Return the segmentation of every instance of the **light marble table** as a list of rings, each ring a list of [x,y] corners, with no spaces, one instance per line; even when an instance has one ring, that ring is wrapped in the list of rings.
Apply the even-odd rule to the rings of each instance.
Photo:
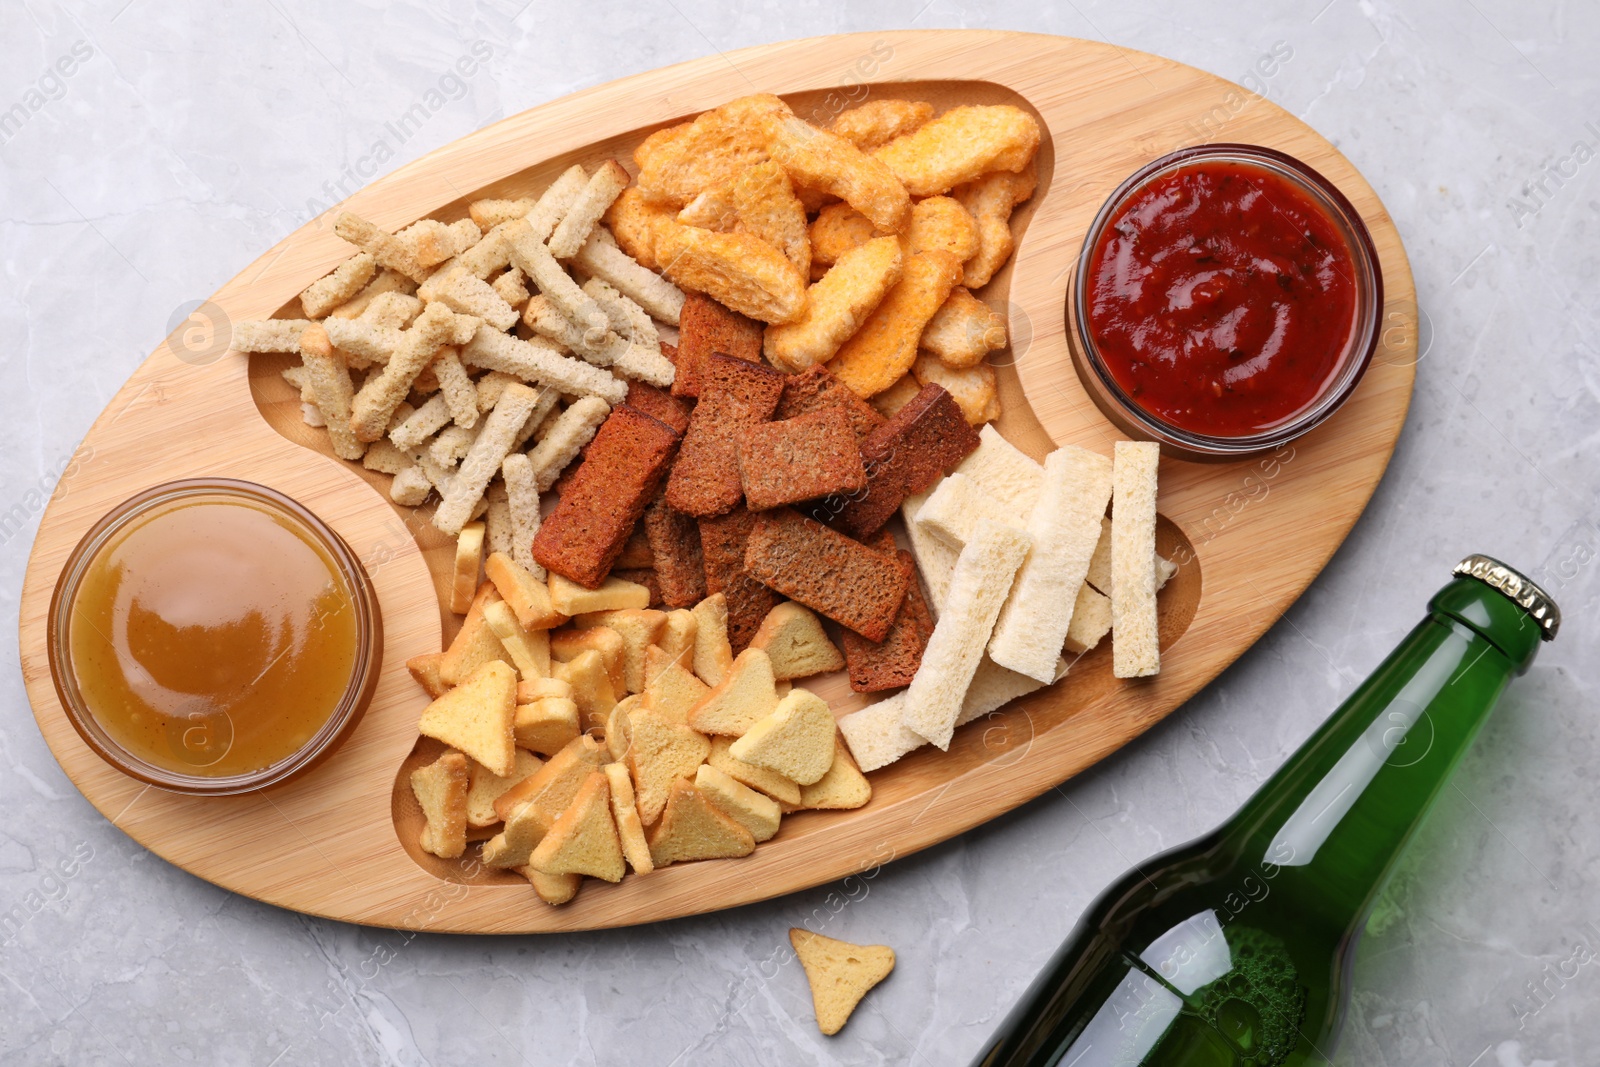
[[[109,394],[193,305],[319,207],[346,172],[384,142],[389,168],[507,114],[611,78],[742,45],[822,33],[901,26],[1015,28],[1114,41],[1241,79],[1269,52],[1289,53],[1263,89],[1335,142],[1375,185],[1404,234],[1427,322],[1414,406],[1387,479],[1327,572],[1247,656],[1166,722],[1095,769],[1005,818],[887,868],[823,927],[832,936],[894,945],[900,966],[837,1039],[820,1038],[798,967],[764,978],[761,966],[793,926],[827,906],[829,886],[735,911],[637,929],[559,937],[413,937],[311,919],[228,894],[149,855],[90,808],[58,768],[33,725],[13,658],[4,668],[0,753],[0,1047],[0,1059],[31,1064],[966,1063],[1100,888],[1141,858],[1207,830],[1237,807],[1403,634],[1459,555],[1484,550],[1548,577],[1568,617],[1562,637],[1509,693],[1417,840],[1363,942],[1340,1064],[1406,1067],[1579,1067],[1600,1048],[1600,965],[1579,965],[1600,947],[1600,730],[1596,726],[1600,446],[1599,216],[1599,11],[1592,4],[1467,0],[962,2],[696,4],[307,2],[218,5],[172,0],[8,0],[0,10],[0,110],[22,102],[26,120],[0,128],[0,326],[4,645],[15,648],[16,597],[40,499]],[[432,90],[442,92],[427,121],[401,141],[388,124]],[[480,40],[493,55],[472,78],[440,80]]]

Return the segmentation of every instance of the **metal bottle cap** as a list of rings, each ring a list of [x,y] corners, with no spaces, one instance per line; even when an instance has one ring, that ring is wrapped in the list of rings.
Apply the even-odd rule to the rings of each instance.
[[[1453,575],[1474,578],[1490,586],[1524,609],[1540,625],[1542,639],[1548,641],[1554,639],[1559,629],[1561,616],[1558,605],[1543,589],[1520,572],[1489,556],[1475,553],[1465,558],[1453,568]]]

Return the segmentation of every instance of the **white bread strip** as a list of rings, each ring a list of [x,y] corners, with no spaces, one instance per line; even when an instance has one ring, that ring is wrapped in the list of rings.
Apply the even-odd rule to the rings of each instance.
[[[1029,553],[1030,541],[1025,533],[987,518],[979,522],[966,546],[962,549],[951,577],[948,600],[923,653],[922,661],[906,693],[907,697],[901,718],[905,725],[940,748],[947,749],[964,699],[1015,575]]]
[[[588,184],[588,176],[580,165],[575,164],[562,173],[540,196],[525,218],[536,240],[542,243],[548,241],[558,225]]]
[[[322,324],[332,342],[338,349],[373,364],[387,364],[401,345],[405,335],[404,331],[396,327],[377,325],[362,319],[327,318]]]
[[[541,522],[539,491],[534,480],[535,468],[527,455],[515,452],[506,457],[501,467],[507,493],[511,527],[509,556],[540,580],[546,578],[546,571],[532,558],[531,547]]]
[[[570,319],[549,296],[542,294],[531,297],[524,309],[523,322],[536,334],[576,353],[595,366],[610,368],[627,348],[628,341],[608,328],[585,330]]]
[[[642,307],[604,280],[597,277],[590,277],[582,286],[583,291],[596,301],[605,313],[614,332],[638,345],[658,351],[661,339],[659,331],[654,321]]]
[[[595,435],[609,414],[610,406],[598,397],[584,397],[577,400],[558,416],[544,437],[529,454],[535,489],[538,493],[547,492],[554,484],[562,472]]]
[[[1108,595],[1111,588],[1111,521],[1108,517],[1101,520],[1101,533],[1085,579],[1097,592]],[[1156,571],[1155,589],[1158,593],[1178,570],[1178,565],[1157,554],[1155,561]]]
[[[1159,446],[1151,442],[1117,441],[1114,447],[1114,495],[1112,511],[1112,583],[1113,675],[1121,679],[1157,675],[1160,666],[1155,591],[1155,529]]]
[[[342,212],[335,218],[334,230],[336,235],[372,255],[379,264],[395,271],[418,283],[425,281],[430,272],[430,265],[419,262],[416,253],[416,240],[400,241],[396,236],[370,222],[348,212]]]
[[[865,773],[886,766],[928,743],[925,739],[903,725],[901,718],[907,691],[903,691],[840,719],[839,727],[860,769]],[[975,672],[956,721],[958,727],[989,714],[1015,699],[1043,687],[1038,681],[1000,667],[984,656]],[[1066,670],[1066,664],[1057,659],[1057,677]]]
[[[607,330],[607,320],[602,310],[578,285],[544,245],[536,239],[528,221],[524,219],[506,225],[506,239],[510,242],[511,262],[525,273],[554,305],[581,330]]]
[[[369,445],[362,459],[363,466],[370,470],[395,475],[416,465],[410,456],[396,447],[387,439],[381,439]]]
[[[450,412],[442,395],[434,395],[390,431],[389,440],[398,448],[409,454],[450,422]]]
[[[480,330],[462,350],[462,359],[467,365],[512,374],[524,381],[547,385],[569,395],[595,395],[613,404],[621,403],[626,397],[627,385],[604,370],[565,356],[549,344],[525,341],[494,330]]]
[[[469,217],[450,224],[424,218],[395,233],[395,240],[410,251],[413,258],[424,268],[438,267],[475,245],[482,238],[482,232]]]
[[[346,365],[335,355],[333,346],[321,324],[313,323],[303,331],[300,338],[302,359],[308,381],[314,393],[316,406],[324,419],[331,445],[336,455],[347,460],[360,460],[366,451],[366,444],[356,438],[350,424],[354,390]]]
[[[590,276],[599,277],[636,302],[654,318],[674,326],[678,325],[684,298],[683,292],[670,282],[639,264],[617,247],[604,227],[596,227],[590,237],[571,261],[572,265]]]
[[[1038,497],[1043,478],[1043,468],[999,434],[991,425],[985,425],[980,432],[980,446],[957,466],[956,471],[970,478],[980,488],[1004,506],[1004,513],[1021,517],[1031,514]]]
[[[608,160],[598,168],[569,207],[549,238],[548,247],[556,259],[569,259],[579,251],[602,216],[630,182],[629,174],[614,160]]]
[[[448,344],[459,344],[477,332],[480,319],[455,315],[442,305],[431,304],[404,335],[393,356],[379,373],[368,378],[352,402],[351,427],[358,440],[371,442],[384,435],[393,412],[409,391],[413,380],[441,348]]]
[[[315,402],[301,401],[301,408],[302,420],[304,424],[312,428],[325,429],[329,423]]]
[[[488,507],[485,515],[487,544],[489,555],[498,552],[510,556],[512,552],[513,542],[510,505],[504,481],[491,484],[486,496]]]
[[[478,399],[478,406],[480,413],[490,411],[498,399],[506,384],[518,380],[515,376],[499,371],[490,371],[479,378],[475,383]]]
[[[431,365],[439,384],[439,394],[443,399],[453,421],[461,428],[469,430],[477,423],[479,412],[477,388],[460,361],[458,349],[446,346],[434,359]]]
[[[449,468],[455,467],[468,453],[478,434],[472,429],[463,428],[457,425],[450,425],[440,432],[427,446],[427,455],[442,467]]]
[[[902,512],[915,561],[928,596],[929,605],[936,619],[942,614],[948,597],[949,586],[959,550],[926,530],[918,520],[930,494],[926,492],[907,498],[902,505]]]
[[[534,408],[540,394],[535,390],[519,383],[506,387],[500,399],[488,416],[471,449],[462,462],[433,517],[434,526],[444,532],[454,536],[471,519],[489,483],[511,450],[515,437]]]
[[[362,252],[349,258],[329,274],[308,286],[300,295],[303,311],[308,318],[319,319],[356,296],[377,273],[378,265],[370,253]]]
[[[488,283],[457,266],[435,290],[433,298],[461,314],[477,316],[500,331],[509,330],[517,321],[517,312]]]
[[[1093,649],[1112,630],[1111,599],[1085,584],[1080,586],[1075,598],[1074,609],[1069,628],[1064,641],[1064,651],[1077,655]]]
[[[513,444],[513,451],[519,451],[553,413],[562,394],[554,388],[545,387],[540,390],[539,398],[524,424],[517,434]]]
[[[505,227],[510,223],[503,223],[491,229],[476,245],[457,256],[453,265],[481,279],[487,278],[489,274],[506,266],[510,256],[509,243],[505,238]]]
[[[917,511],[916,522],[922,529],[938,538],[957,552],[966,542],[979,519],[989,517],[1026,532],[1028,514],[1017,514],[1002,506],[999,500],[981,488],[975,480],[956,471],[942,479],[936,484]]]
[[[423,302],[415,296],[393,291],[376,295],[356,319],[376,326],[403,329],[409,326],[424,308]]]
[[[482,228],[487,231],[502,223],[526,216],[535,204],[535,200],[528,198],[523,199],[486,199],[474,201],[468,205],[469,216]]]
[[[258,321],[252,320],[232,323],[229,346],[234,351],[242,353],[261,353],[296,352],[299,348],[299,339],[305,328],[312,324],[307,319],[269,319]]]
[[[340,318],[359,318],[377,298],[387,293],[412,294],[416,289],[416,284],[398,272],[383,267],[367,286],[348,301],[329,312],[327,317]]]
[[[390,485],[390,496],[392,501],[403,506],[419,506],[424,503],[432,490],[433,486],[420,466],[413,466],[396,474]]]
[[[511,267],[489,284],[494,291],[515,313],[529,300],[531,295],[525,283],[526,278],[518,267]]]
[[[1042,490],[1026,527],[1033,544],[996,623],[987,651],[992,659],[1001,666],[1048,684],[1055,679],[1057,662],[1100,530],[1100,522],[1112,493],[1112,463],[1102,455],[1071,445],[1063,445],[1045,458]]]

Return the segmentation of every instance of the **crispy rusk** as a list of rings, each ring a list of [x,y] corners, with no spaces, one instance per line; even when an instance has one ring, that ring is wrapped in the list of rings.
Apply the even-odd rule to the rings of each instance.
[[[457,858],[465,851],[470,776],[468,760],[461,752],[447,751],[430,764],[414,770],[410,776],[411,786],[426,821],[418,843],[423,850],[443,858]]]
[[[980,248],[965,264],[964,284],[970,288],[978,288],[988,283],[1011,255],[1015,243],[1009,219],[1014,208],[1031,197],[1035,189],[1037,178],[1035,167],[1029,165],[1019,173],[996,171],[956,187],[951,194],[963,204],[979,224]]]
[[[815,783],[802,787],[799,808],[805,810],[817,809],[846,810],[862,807],[870,800],[872,792],[871,785],[859,768],[842,739],[836,738],[834,759],[827,773]]]
[[[781,681],[813,676],[843,669],[845,665],[844,657],[828,638],[817,616],[806,607],[786,600],[772,609],[763,621],[750,645],[767,653],[776,679]]]
[[[347,212],[342,212],[335,218],[334,229],[336,235],[372,255],[377,263],[402,274],[414,282],[423,282],[431,272],[428,265],[419,261],[413,243],[400,240],[393,234],[364,219]]]
[[[924,329],[920,343],[925,352],[930,352],[952,370],[964,370],[982,362],[989,352],[1004,348],[1007,342],[1005,317],[974,296],[965,287],[956,287]]]
[[[777,772],[803,786],[816,783],[826,774],[834,759],[836,724],[828,704],[809,690],[796,688],[779,702],[775,710],[754,724],[730,746],[729,754],[736,759]]]
[[[498,660],[512,667],[512,661],[484,615],[487,605],[498,598],[493,583],[485,582],[479,588],[460,629],[443,655],[439,670],[441,682],[447,687],[458,685],[484,663],[491,660]]]
[[[724,680],[734,661],[728,630],[729,617],[726,596],[719,592],[704,599],[691,610],[697,622],[693,660],[693,672],[709,686],[718,685]]]
[[[469,768],[469,785],[466,808],[466,826],[479,829],[491,826],[501,820],[493,806],[496,799],[533,774],[542,766],[542,760],[532,752],[518,748],[514,755],[514,769],[510,775],[500,776],[474,761]]]
[[[770,155],[784,167],[793,182],[836,195],[867,217],[880,229],[888,233],[900,233],[907,224],[911,207],[907,189],[887,165],[861,151],[851,142],[838,134],[817,128],[792,115],[767,115]]]
[[[630,176],[616,160],[607,160],[589,177],[584,187],[565,212],[547,242],[550,252],[559,259],[568,259],[575,255],[587,240],[594,227],[624,189],[629,186]]]
[[[961,261],[948,252],[929,250],[904,258],[902,276],[863,325],[828,363],[828,369],[862,398],[869,398],[890,387],[912,368],[923,328],[942,305],[961,277]]]
[[[776,834],[779,828],[782,812],[778,803],[761,793],[737,781],[725,772],[704,763],[697,770],[694,780],[695,787],[715,805],[750,831],[756,843],[768,840]]]
[[[559,662],[569,662],[584,652],[593,650],[599,653],[616,692],[621,693],[625,690],[624,643],[622,635],[604,624],[579,628],[561,629],[552,634],[551,649],[552,658]]]
[[[457,533],[474,514],[490,481],[499,470],[507,455],[515,449],[517,434],[533,413],[540,399],[540,391],[518,383],[510,383],[506,387],[441,495],[442,499],[433,517],[433,526],[447,533]]]
[[[377,272],[379,266],[371,253],[363,252],[349,258],[332,272],[315,282],[301,293],[301,303],[306,317],[319,319],[354,297],[364,288]]]
[[[551,573],[548,578],[552,604],[556,610],[568,616],[615,609],[648,607],[650,598],[648,587],[608,576],[597,589],[588,589],[559,574]]]
[[[713,737],[712,750],[707,760],[708,764],[724,772],[737,781],[763,792],[780,803],[792,807],[799,804],[803,790],[798,784],[775,771],[736,759],[728,752],[736,739],[728,737]]]
[[[672,721],[687,723],[689,712],[704,700],[710,688],[679,662],[669,658],[657,648],[651,648],[648,654],[648,669],[649,680],[643,695],[644,704]]]
[[[711,743],[705,736],[685,725],[671,721],[661,714],[648,708],[640,707],[629,715],[631,739],[626,759],[634,783],[640,815],[645,824],[652,824],[661,816],[674,780],[691,776],[710,753]]]
[[[589,774],[603,766],[607,753],[603,746],[590,737],[581,735],[550,757],[533,775],[518,783],[494,801],[495,813],[509,824],[513,816],[530,807],[537,816],[534,823],[536,834],[528,847],[530,851],[532,846],[555,819],[569,804]]]
[[[612,685],[610,675],[598,651],[590,650],[581,653],[569,661],[553,664],[551,672],[553,677],[567,681],[573,688],[575,701],[580,715],[580,728],[584,730],[603,728],[620,695]]]
[[[479,668],[465,681],[434,701],[423,711],[419,724],[419,731],[465,753],[497,775],[510,775],[514,769],[514,743],[512,727],[515,705],[516,674],[511,667],[498,661],[490,661]]]
[[[813,267],[835,265],[846,253],[882,235],[868,218],[846,203],[840,202],[824,206],[810,226],[810,238]]]
[[[811,254],[805,209],[795,194],[786,172],[775,162],[769,160],[746,169],[730,181],[702,192],[679,213],[678,222],[716,231],[743,233],[767,242],[780,250],[804,277],[810,273]]]
[[[577,874],[559,875],[551,875],[538,871],[530,866],[524,865],[514,869],[527,878],[538,897],[547,904],[560,905],[570,902],[581,888],[582,876]]]
[[[484,616],[509,655],[520,677],[526,679],[545,677],[550,674],[549,631],[544,629],[526,629],[521,626],[512,608],[502,600],[495,600],[485,605]]]
[[[922,387],[913,374],[908,372],[887,389],[871,398],[872,407],[886,419],[890,418],[909,402],[917,397]]]
[[[764,353],[770,361],[782,369],[799,372],[832,359],[842,345],[852,337],[901,277],[903,257],[898,238],[881,236],[850,250],[808,291],[804,314],[795,322],[767,327],[764,337]]]
[[[944,193],[956,186],[992,171],[1019,172],[1031,163],[1040,141],[1040,128],[1032,115],[1013,105],[956,106],[913,132],[878,148],[873,157],[887,166],[912,196],[930,196]]]
[[[551,756],[570,743],[580,734],[580,718],[576,702],[572,697],[544,696],[525,703],[519,702],[514,710],[513,723],[514,739],[518,747]]]
[[[964,369],[953,369],[931,353],[924,351],[918,355],[913,368],[914,375],[922,385],[937,384],[951,394],[969,425],[979,426],[997,419],[1001,412],[995,371],[988,363],[980,361]]]
[[[748,829],[713,803],[693,786],[686,776],[671,783],[664,813],[648,838],[654,866],[663,867],[674,862],[746,856],[754,850],[755,839]]]
[[[910,225],[905,235],[905,246],[908,255],[927,250],[941,250],[951,253],[964,262],[979,250],[979,233],[976,221],[960,202],[948,196],[934,196],[918,201],[913,208]]]
[[[602,625],[618,634],[622,642],[623,691],[617,695],[642,693],[648,681],[646,674],[646,651],[656,642],[663,630],[667,618],[664,612],[652,609],[622,609],[603,613],[599,617]]]
[[[429,653],[416,656],[406,661],[407,670],[431,698],[437,698],[450,688],[440,678],[440,668],[444,657],[444,653]]]
[[[631,695],[616,704],[608,717],[604,733],[604,743],[613,761],[624,761],[632,742],[630,717],[633,711],[643,705],[643,695]]]
[[[654,224],[654,251],[662,270],[678,285],[703,292],[733,310],[763,322],[778,323],[793,321],[804,311],[807,279],[775,246],[747,234],[715,232],[682,224],[670,219],[658,219]]]
[[[469,610],[479,584],[479,573],[481,569],[486,528],[482,522],[472,522],[463,527],[457,538],[452,579],[450,611],[464,615]]]
[[[468,207],[469,215],[480,228],[487,231],[502,223],[525,217],[535,204],[535,200],[528,198],[521,199],[484,199],[471,202]]]
[[[664,204],[649,200],[638,186],[631,186],[623,190],[607,211],[602,221],[609,228],[620,248],[642,266],[655,271],[659,266],[654,256],[652,227],[655,219],[669,217],[673,214],[672,209]]]
[[[779,703],[771,659],[764,650],[748,647],[733,661],[733,665],[721,682],[712,688],[688,714],[689,725],[704,733],[740,737],[756,723],[775,710]]]
[[[359,441],[370,442],[383,437],[395,412],[410,390],[413,380],[446,344],[465,344],[476,332],[482,321],[474,317],[457,315],[441,304],[430,304],[408,330],[404,331],[393,354],[381,371],[368,377],[351,402],[350,428]]]
[[[325,420],[331,445],[336,455],[349,460],[362,459],[366,451],[366,445],[351,428],[350,421],[354,391],[346,361],[333,346],[322,323],[309,323],[301,333],[299,343],[305,374],[316,405]]]
[[[516,691],[517,704],[525,704],[549,697],[572,699],[573,693],[570,683],[563,680],[544,677],[531,679],[519,679]]]
[[[825,1035],[835,1035],[844,1025],[862,998],[891,972],[895,964],[895,952],[885,945],[861,946],[834,939],[800,928],[791,928],[789,934],[792,945],[804,969],[812,992],[814,1009],[820,1031]]]
[[[590,773],[571,803],[557,818],[529,856],[528,866],[548,874],[580,874],[615,883],[623,879],[626,869],[616,823],[612,813],[610,790],[607,775],[598,770]]]
[[[519,623],[526,629],[550,629],[561,625],[569,617],[553,608],[548,582],[539,580],[505,553],[493,552],[485,562],[485,573],[500,597],[506,601],[516,615]]]
[[[896,138],[912,132],[922,126],[933,116],[935,109],[931,103],[896,99],[872,100],[860,106],[841,112],[831,124],[831,129],[852,142],[864,152],[870,152]]]
[[[635,150],[634,159],[639,168],[638,186],[648,198],[681,207],[705,189],[732,178],[769,157],[769,135],[765,117],[793,116],[788,106],[780,98],[766,93],[737,98],[697,117],[693,122],[654,133]]]
[[[610,789],[610,801],[622,852],[628,864],[637,874],[646,875],[654,870],[631,779],[626,766],[619,761],[604,765],[603,771]]]
[[[656,643],[666,662],[678,662],[686,669],[693,671],[693,656],[698,628],[698,619],[687,607],[667,612],[666,622]]]

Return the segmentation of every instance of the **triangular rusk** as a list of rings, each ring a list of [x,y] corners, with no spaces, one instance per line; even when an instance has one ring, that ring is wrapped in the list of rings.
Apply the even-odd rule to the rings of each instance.
[[[500,596],[511,608],[525,629],[548,629],[561,625],[568,618],[553,608],[547,582],[536,577],[506,554],[497,552],[490,555],[485,564],[485,572]]]
[[[535,892],[544,902],[553,905],[565,904],[575,897],[583,880],[580,875],[549,875],[525,865],[515,869],[527,878]]]
[[[689,712],[703,701],[710,691],[709,687],[679,662],[653,646],[648,652],[647,684],[644,691],[645,703],[669,720],[687,724]]]
[[[824,1035],[837,1034],[865,994],[890,974],[895,964],[895,953],[890,947],[881,945],[861,946],[830,938],[799,928],[790,928],[791,943],[804,968],[811,989],[818,1026]]]
[[[477,828],[487,827],[501,821],[493,806],[496,799],[538,770],[543,762],[538,756],[519,747],[514,752],[514,772],[508,776],[496,776],[487,768],[474,762],[469,769],[469,785],[466,814],[467,825]]]
[[[651,873],[654,868],[636,801],[631,778],[625,765],[619,762],[607,764],[603,769],[610,787],[610,799],[623,854],[636,873],[643,875]]]
[[[834,759],[826,774],[816,782],[801,788],[798,809],[852,809],[864,806],[871,799],[872,787],[850,754],[846,745],[836,737]]]
[[[827,703],[807,689],[794,689],[781,701],[773,712],[756,723],[738,740],[731,745],[729,751],[734,758],[776,771],[804,786],[817,782],[824,776],[834,760],[836,725]]]
[[[442,656],[439,666],[439,677],[444,686],[460,685],[485,662],[497,660],[512,666],[510,656],[490,625],[485,615],[486,606],[497,598],[494,584],[485,581],[473,600],[460,630]]]
[[[674,862],[706,859],[743,857],[755,849],[755,841],[749,830],[717,807],[684,777],[672,783],[664,814],[650,835],[649,843],[652,860],[656,867],[663,867]]]
[[[704,733],[741,737],[750,727],[773,711],[779,703],[770,658],[762,650],[750,648],[739,654],[725,676],[689,714],[689,725]]]
[[[410,785],[424,815],[425,823],[418,844],[423,850],[443,858],[456,858],[464,853],[470,782],[468,760],[460,752],[447,751],[433,762],[411,772]]]
[[[534,801],[547,828],[570,803],[591,771],[599,769],[607,753],[602,746],[591,737],[580,735],[553,756],[532,775],[499,796],[494,802],[495,813],[508,822],[518,809]]]
[[[845,667],[845,658],[827,637],[817,616],[799,604],[786,601],[775,606],[766,616],[751,641],[751,646],[766,651],[772,664],[775,679],[782,680],[801,678],[841,670]]]
[[[590,774],[567,809],[563,811],[529,857],[528,866],[547,874],[577,874],[596,877],[609,882],[619,882],[626,871],[616,824],[613,817],[607,775],[595,770]]]
[[[706,737],[687,726],[669,721],[663,716],[647,708],[639,708],[630,715],[630,742],[627,752],[627,761],[635,788],[640,816],[646,824],[654,823],[665,807],[673,781],[681,777],[691,777],[710,753],[711,745]]]
[[[802,791],[798,784],[776,772],[735,759],[728,752],[734,740],[726,737],[715,737],[707,764],[724,772],[737,781],[758,790],[783,804],[793,807],[800,803]]]
[[[423,711],[418,727],[420,734],[437,739],[469,756],[497,775],[510,775],[514,769],[514,751],[513,724],[517,675],[509,664],[493,659],[482,664],[462,683],[435,700]]]

